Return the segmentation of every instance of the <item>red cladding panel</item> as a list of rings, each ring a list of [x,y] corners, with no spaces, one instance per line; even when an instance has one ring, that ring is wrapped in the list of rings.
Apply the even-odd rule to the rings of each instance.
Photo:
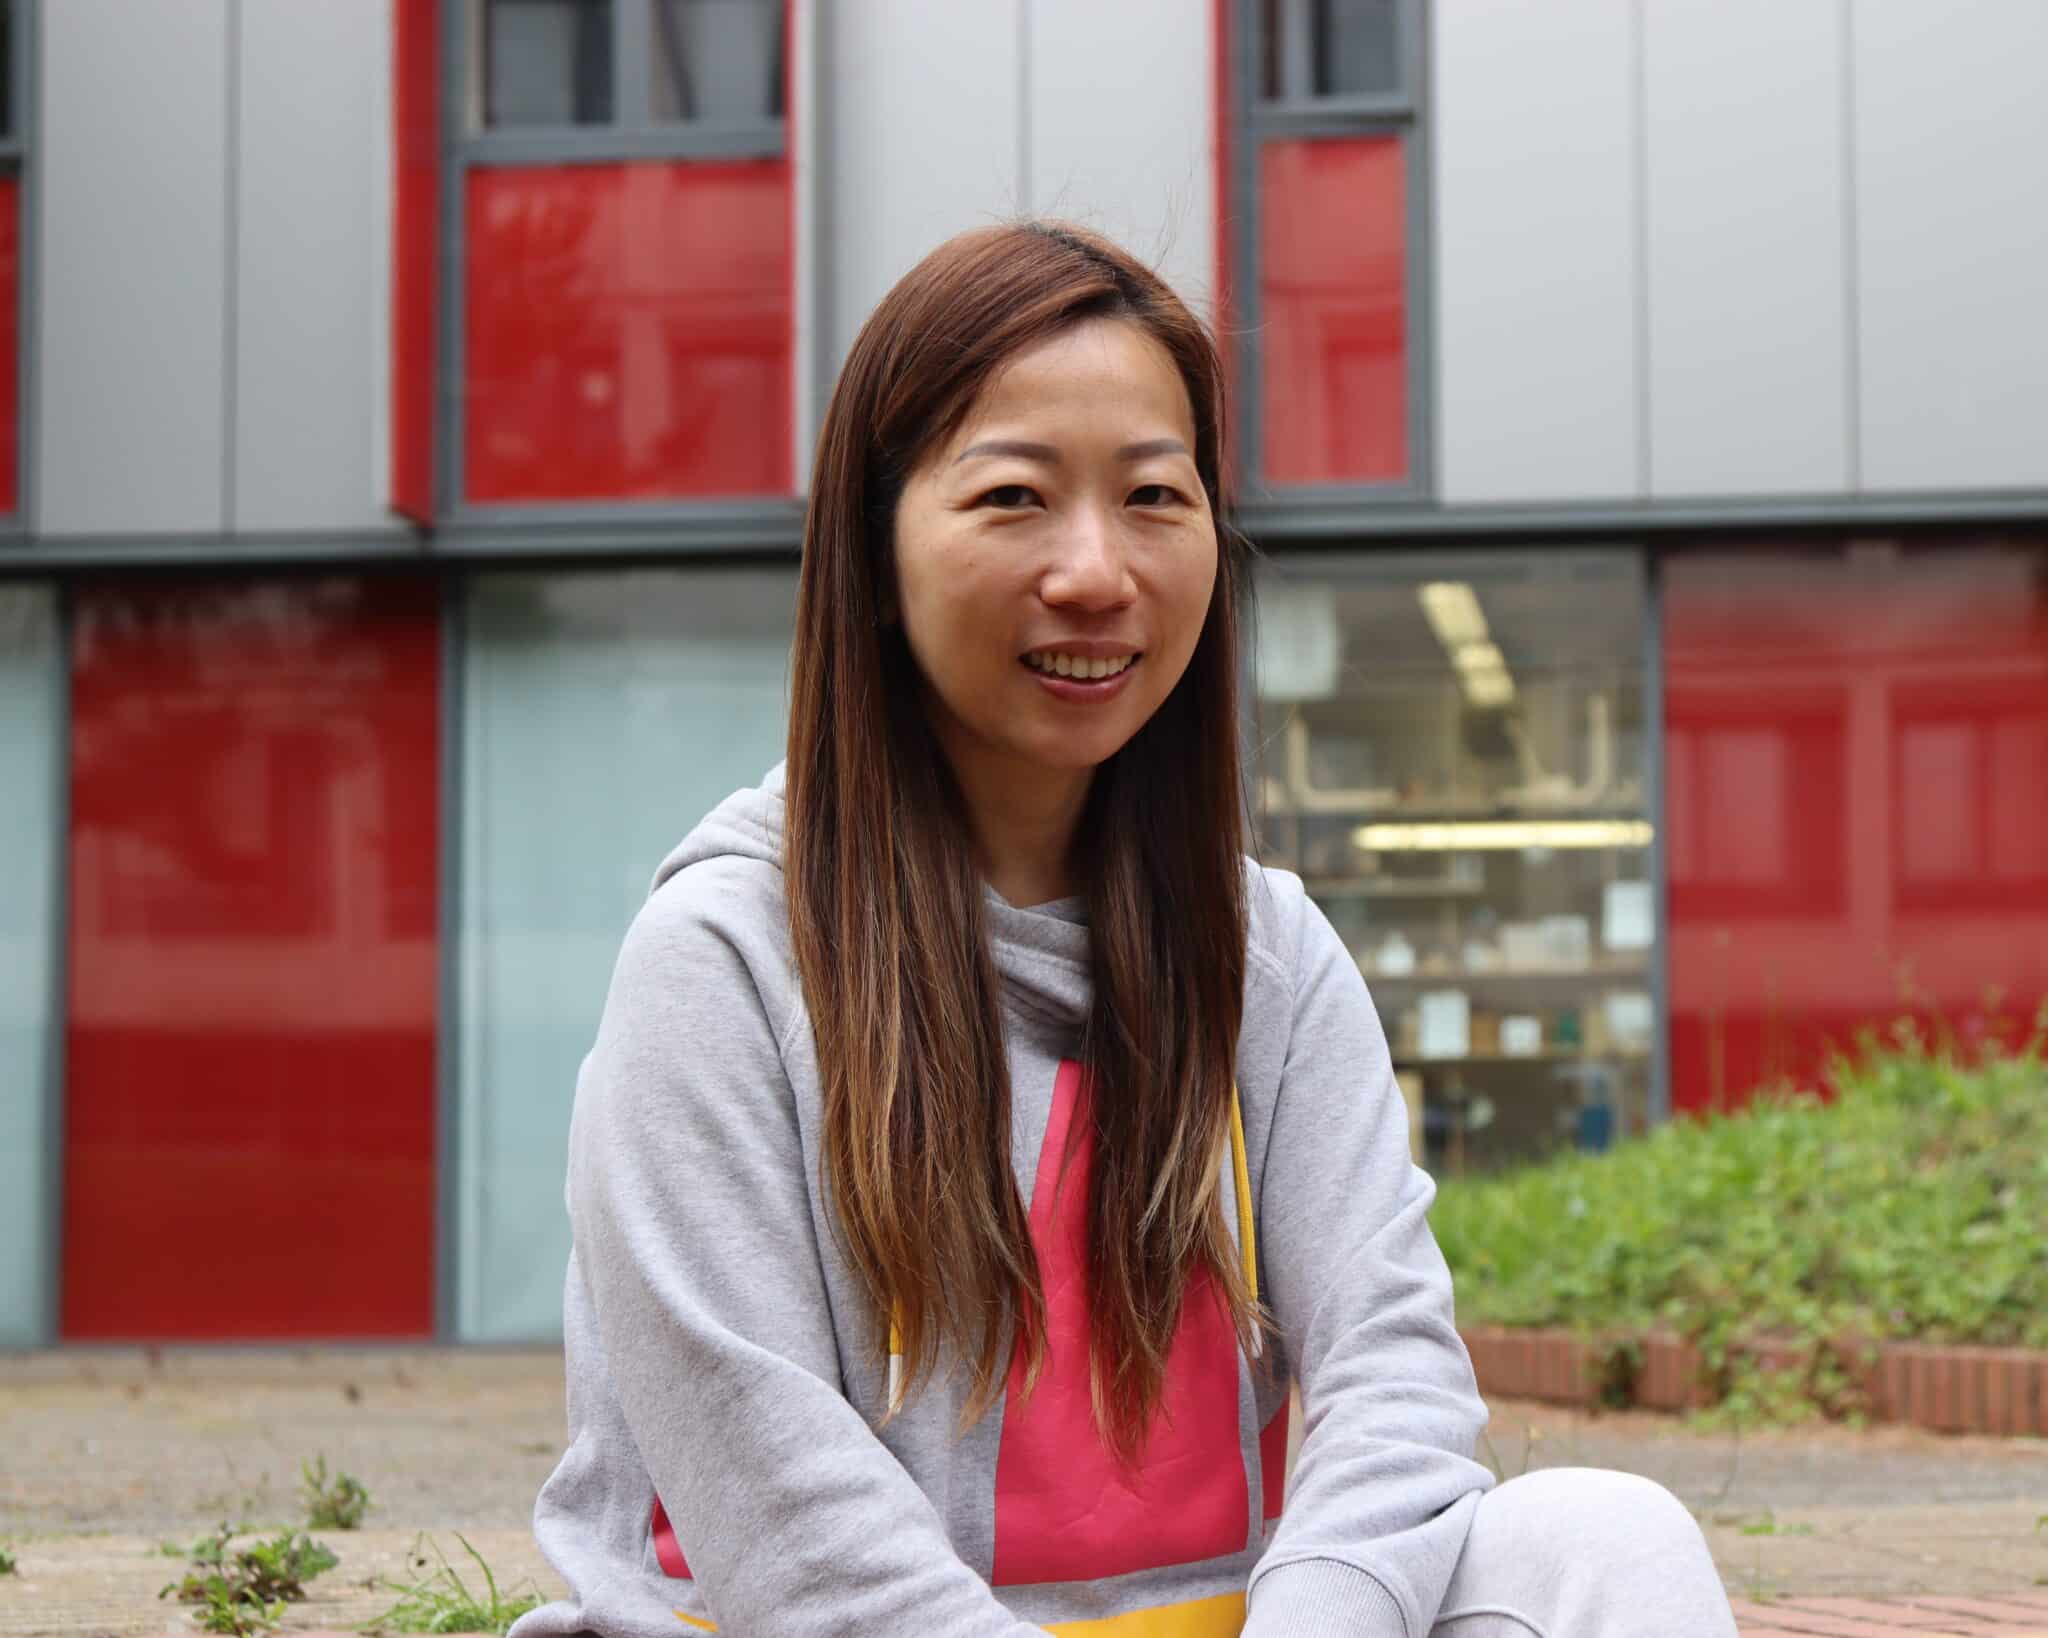
[[[394,145],[392,441],[391,454],[392,507],[422,526],[433,520],[435,321],[439,273],[438,224],[440,132],[438,22],[441,0],[397,0],[394,16]]]
[[[69,994],[61,1332],[68,1339],[419,1337],[433,1330],[439,667],[436,588],[424,581],[323,579],[92,586],[76,593],[72,689]]]
[[[1274,484],[1366,483],[1399,480],[1408,475],[1404,159],[1401,138],[1267,141],[1260,148],[1260,284],[1264,476]]]
[[[465,496],[472,503],[788,494],[792,487],[791,221],[787,163],[763,160],[734,163],[656,163],[472,170],[466,206]]]
[[[1669,882],[1673,1104],[1690,1110],[1737,1104],[1764,1083],[1819,1085],[1830,1048],[1907,1015],[1971,1041],[2016,1034],[2048,988],[2048,674],[2048,552],[1954,549],[1859,560],[1770,554],[1673,558],[1665,574],[1666,848]]]

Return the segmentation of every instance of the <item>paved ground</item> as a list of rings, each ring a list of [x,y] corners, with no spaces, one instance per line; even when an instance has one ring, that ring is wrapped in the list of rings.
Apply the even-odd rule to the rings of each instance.
[[[533,1496],[559,1450],[562,1428],[560,1359],[548,1351],[306,1349],[0,1355],[0,1542],[15,1546],[21,1573],[0,1579],[0,1636],[166,1633],[181,1620],[155,1593],[179,1568],[159,1544],[190,1539],[221,1520],[278,1523],[296,1519],[300,1461],[319,1455],[365,1481],[376,1504],[363,1531],[324,1535],[343,1558],[287,1623],[312,1630],[354,1627],[390,1603],[375,1581],[401,1572],[407,1551],[423,1530],[453,1553],[459,1528],[505,1580],[557,1588],[527,1533]],[[1845,1638],[1886,1631],[2048,1633],[2048,1533],[2034,1526],[2048,1510],[2048,1441],[1943,1438],[1907,1430],[1703,1436],[1662,1417],[1579,1413],[1501,1402],[1488,1435],[1493,1460],[1506,1475],[1544,1465],[1605,1465],[1644,1473],[1671,1487],[1699,1516],[1748,1630]],[[1869,1600],[1920,1598],[1936,1603],[1891,1607],[1882,1626]],[[2002,1609],[2004,1625],[1970,1627]]]

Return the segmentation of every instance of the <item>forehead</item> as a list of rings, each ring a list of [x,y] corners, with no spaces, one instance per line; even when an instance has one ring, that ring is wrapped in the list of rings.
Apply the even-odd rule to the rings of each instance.
[[[1121,437],[1141,424],[1178,435],[1192,448],[1194,419],[1186,385],[1167,348],[1140,325],[1129,320],[1104,318],[1084,321],[1030,346],[1010,358],[982,387],[952,442],[957,443],[1000,422],[1054,419],[1065,423],[1078,414],[1103,419]]]

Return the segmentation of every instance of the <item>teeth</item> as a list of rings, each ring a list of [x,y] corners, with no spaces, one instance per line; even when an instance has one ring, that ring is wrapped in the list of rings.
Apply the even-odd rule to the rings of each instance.
[[[1026,655],[1026,663],[1044,673],[1081,680],[1096,680],[1116,675],[1129,667],[1137,656],[1129,655],[1115,659],[1089,658],[1060,653]]]

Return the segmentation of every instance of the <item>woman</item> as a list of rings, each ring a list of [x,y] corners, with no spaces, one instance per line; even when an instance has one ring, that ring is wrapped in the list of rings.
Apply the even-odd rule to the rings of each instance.
[[[1729,1634],[1734,1625],[1697,1527],[1664,1491],[1622,1475],[1564,1472],[1493,1483],[1469,1455],[1483,1419],[1378,1021],[1354,963],[1295,878],[1244,859],[1237,689],[1244,549],[1225,526],[1222,375],[1209,336],[1160,280],[1099,237],[1038,222],[965,234],[935,251],[888,295],[852,346],[822,431],[805,537],[786,770],[728,800],[670,855],[627,938],[576,1098],[567,1189],[576,1245],[565,1298],[571,1447],[538,1499],[536,1532],[573,1596],[526,1617],[515,1633],[915,1634],[1207,1638],[1223,1634]],[[1308,1430],[1282,1511],[1289,1378],[1299,1381]]]

